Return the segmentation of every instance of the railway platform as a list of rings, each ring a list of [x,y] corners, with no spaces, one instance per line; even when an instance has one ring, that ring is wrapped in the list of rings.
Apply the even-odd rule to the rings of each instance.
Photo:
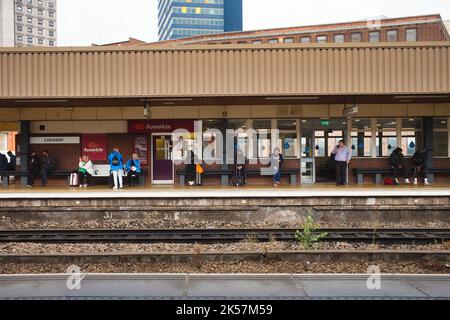
[[[64,274],[47,274],[43,275],[0,275],[0,299],[9,299],[140,299],[200,300],[217,299],[251,299],[340,300],[357,299],[361,300],[450,299],[450,275],[402,275],[382,274],[378,280],[369,279],[369,275],[361,274],[354,275],[344,274],[329,275],[319,274],[267,274],[263,275],[245,274],[216,275],[195,274],[80,274],[79,278]]]

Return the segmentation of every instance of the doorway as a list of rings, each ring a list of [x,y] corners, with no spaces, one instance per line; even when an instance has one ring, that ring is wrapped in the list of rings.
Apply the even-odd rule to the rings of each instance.
[[[172,136],[169,134],[152,134],[152,184],[174,184],[174,166],[172,150]]]

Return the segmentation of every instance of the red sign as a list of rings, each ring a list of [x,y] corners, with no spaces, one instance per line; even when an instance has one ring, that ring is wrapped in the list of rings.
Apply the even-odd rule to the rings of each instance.
[[[106,160],[107,156],[107,151],[106,134],[84,134],[82,137],[82,155],[86,155],[89,156],[90,160],[97,161]]]
[[[128,133],[171,133],[175,130],[180,129],[184,129],[190,132],[194,132],[194,120],[158,120],[132,120],[128,121]]]

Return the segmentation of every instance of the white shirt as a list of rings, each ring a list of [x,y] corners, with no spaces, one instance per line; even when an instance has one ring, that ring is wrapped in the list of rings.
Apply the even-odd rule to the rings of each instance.
[[[93,175],[94,171],[93,168],[93,164],[91,160],[90,159],[87,163],[81,162],[83,161],[79,162],[79,168],[84,168],[89,174]]]

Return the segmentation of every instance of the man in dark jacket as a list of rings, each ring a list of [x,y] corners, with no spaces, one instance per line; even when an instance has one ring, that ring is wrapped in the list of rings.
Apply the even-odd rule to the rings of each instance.
[[[10,151],[9,150],[7,154],[9,158],[8,172],[9,171],[15,171],[16,169],[16,156]]]
[[[48,154],[48,151],[44,150],[42,154],[41,162],[41,166],[42,184],[43,186],[47,184],[48,182],[48,174],[56,167],[56,163],[55,159]]]
[[[399,183],[398,176],[400,172],[405,178],[405,183],[409,185],[410,182],[406,174],[405,165],[405,159],[403,154],[403,150],[400,148],[396,148],[391,154],[389,160],[390,165],[393,172],[394,179],[394,183],[398,185]]]
[[[36,152],[32,151],[29,158],[28,165],[28,182],[27,187],[32,187],[34,183],[35,179],[39,172],[40,166],[40,160]]]
[[[0,171],[7,171],[8,169],[8,160],[7,158],[4,154],[0,153]],[[0,176],[0,181],[3,181],[3,177]]]
[[[414,169],[414,185],[418,185],[418,178],[420,174],[423,177],[424,181],[424,185],[431,185],[428,181],[427,174],[427,165],[426,161],[427,157],[427,150],[418,150],[420,151],[416,151],[412,158],[412,161]]]

